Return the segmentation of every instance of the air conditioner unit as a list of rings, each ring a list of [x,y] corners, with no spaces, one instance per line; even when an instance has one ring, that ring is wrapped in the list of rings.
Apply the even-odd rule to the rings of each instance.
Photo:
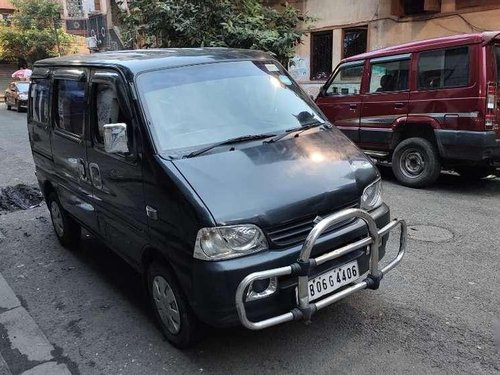
[[[95,36],[91,36],[93,37],[87,37],[86,40],[87,48],[92,49],[97,48],[97,40]]]

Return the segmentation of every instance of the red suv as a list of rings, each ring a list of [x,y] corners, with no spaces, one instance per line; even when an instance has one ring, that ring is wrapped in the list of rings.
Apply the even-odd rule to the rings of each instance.
[[[461,35],[416,42],[387,48],[344,59],[336,68],[320,92],[316,102],[330,120],[369,155],[380,160],[391,161],[395,176],[404,185],[412,187],[423,187],[432,184],[438,177],[442,168],[451,169],[468,178],[482,178],[494,173],[496,164],[500,163],[500,115],[498,89],[500,78],[500,32]]]

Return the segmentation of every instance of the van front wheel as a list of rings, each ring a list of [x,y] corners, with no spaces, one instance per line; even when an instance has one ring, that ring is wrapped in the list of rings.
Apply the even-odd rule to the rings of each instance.
[[[426,139],[414,137],[403,141],[395,148],[392,158],[392,170],[397,180],[403,185],[414,188],[420,188],[430,185],[436,181],[440,174],[441,170],[441,164],[438,152],[435,146]]]
[[[56,194],[51,192],[47,199],[47,204],[49,209],[54,230],[59,241],[64,247],[71,247],[77,244],[81,237],[81,226],[72,218],[68,214],[62,207]]]
[[[182,349],[190,347],[197,342],[200,330],[200,323],[189,305],[172,273],[171,269],[160,262],[156,261],[148,267],[147,277],[148,293],[154,313],[164,335],[169,342],[177,348]]]

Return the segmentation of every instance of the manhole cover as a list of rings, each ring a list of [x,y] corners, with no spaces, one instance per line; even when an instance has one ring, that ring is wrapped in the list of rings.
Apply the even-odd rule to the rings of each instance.
[[[445,242],[451,240],[453,237],[453,233],[449,230],[441,227],[430,225],[410,225],[408,228],[408,236],[415,240],[430,242]]]

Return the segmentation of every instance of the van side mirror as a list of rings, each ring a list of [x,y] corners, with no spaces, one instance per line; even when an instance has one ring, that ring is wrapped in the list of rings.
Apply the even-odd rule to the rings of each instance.
[[[105,152],[113,154],[117,153],[121,153],[125,154],[129,153],[127,133],[127,124],[123,123],[115,123],[113,124],[108,124],[104,125],[104,144]]]

